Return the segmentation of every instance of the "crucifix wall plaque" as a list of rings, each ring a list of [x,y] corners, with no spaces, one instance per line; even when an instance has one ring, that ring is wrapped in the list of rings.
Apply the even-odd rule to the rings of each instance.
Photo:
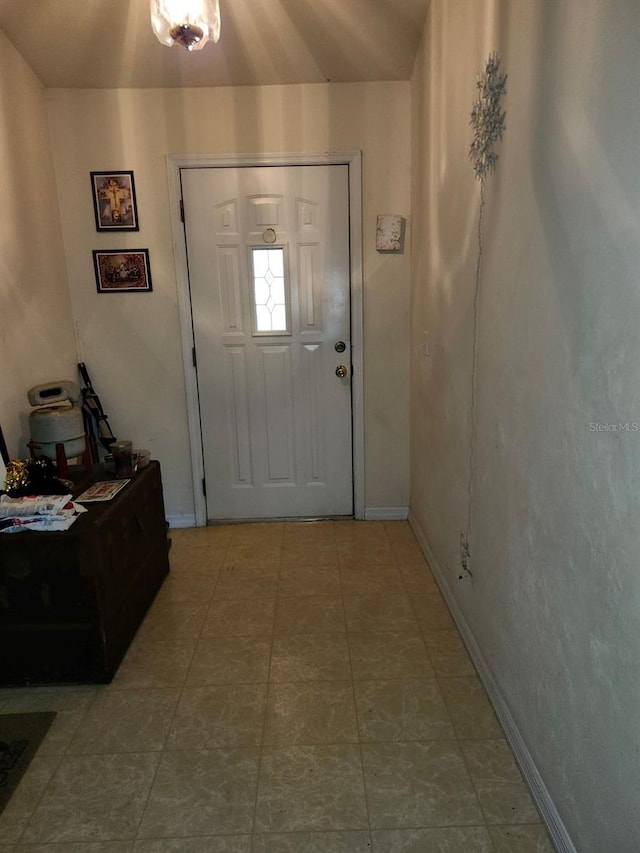
[[[97,231],[139,231],[133,171],[115,171],[113,172],[91,172],[92,192]]]

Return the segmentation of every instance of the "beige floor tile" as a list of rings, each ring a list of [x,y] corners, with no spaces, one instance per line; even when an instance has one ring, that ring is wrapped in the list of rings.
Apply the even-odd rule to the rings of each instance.
[[[447,677],[457,677],[476,676],[475,668],[457,631],[450,630],[446,631],[423,632],[429,655],[438,676]]]
[[[351,677],[348,647],[345,634],[301,634],[299,635],[282,635],[274,637],[270,675],[270,680],[277,682],[310,681],[345,680]]]
[[[408,565],[398,560],[398,567],[407,590],[414,595],[431,595],[436,596],[440,595],[440,590],[434,577],[426,563],[423,565]]]
[[[217,749],[173,752],[164,753],[153,784],[138,832],[138,838],[183,837],[249,833],[252,826],[259,759],[258,751],[246,749]]]
[[[253,598],[274,598],[277,593],[279,571],[278,567],[279,557],[272,565],[258,565],[254,566],[228,565],[221,570],[213,595],[213,600],[228,598],[240,599]]]
[[[10,800],[0,815],[0,850],[5,851],[10,843],[18,841],[46,790],[61,760],[59,755],[42,755],[40,749],[33,758]]]
[[[169,555],[170,570],[169,577],[177,579],[183,577],[187,577],[196,572],[206,576],[214,576],[222,568],[226,554],[227,546],[219,548],[184,548],[180,551],[171,548]]]
[[[235,529],[234,525],[212,525],[207,527],[197,528],[183,528],[178,531],[177,544],[181,547],[206,547],[228,545]]]
[[[341,588],[345,595],[384,595],[405,594],[406,590],[404,582],[400,573],[394,565],[388,564],[375,566],[341,566],[340,571]]]
[[[358,741],[358,730],[351,682],[320,682],[272,683],[269,686],[263,743],[274,746],[354,743]]]
[[[503,738],[503,733],[480,681],[476,676],[469,678],[443,678],[439,679],[441,689],[458,738],[463,739],[478,739]]]
[[[283,566],[280,572],[278,593],[283,597],[298,597],[318,595],[339,596],[341,593],[340,576],[337,568],[333,566],[323,566],[319,567],[309,566]]]
[[[365,742],[405,741],[442,739],[455,739],[455,733],[437,682],[432,679],[416,679],[355,682],[354,686],[358,713],[358,721],[361,740]]]
[[[232,542],[228,547],[223,564],[223,568],[277,568],[280,563],[282,552],[282,545],[268,541],[261,544],[257,544],[241,542],[237,543]]]
[[[231,537],[231,527],[215,526],[202,529],[171,531],[172,545],[169,554],[172,574],[198,569],[221,569]]]
[[[156,597],[152,606],[159,605],[165,605],[169,603],[181,603],[202,604],[211,599],[219,575],[219,571],[197,569],[189,572],[171,573],[166,577]]]
[[[483,825],[483,816],[471,780],[458,745],[454,740],[406,743],[362,744],[362,754],[370,818],[372,828],[394,828],[428,826]]]
[[[99,754],[133,752],[160,751],[164,747],[178,702],[180,690],[176,688],[118,691],[104,691],[96,697],[80,726],[68,749],[68,754]]]
[[[282,597],[278,600],[275,623],[275,634],[323,633],[344,632],[346,628],[343,602],[340,596],[300,596],[298,597]]]
[[[181,531],[184,535],[178,537],[175,533],[171,533],[171,546],[169,550],[169,562],[173,565],[174,561],[186,564],[193,560],[203,560],[202,565],[208,565],[209,560],[218,558],[220,554],[224,554],[231,540],[231,534],[226,534],[219,536],[212,536],[210,530],[203,531],[199,538],[189,538],[189,529]]]
[[[136,637],[126,654],[112,681],[107,689],[111,690],[128,689],[141,689],[183,686],[197,643],[197,637],[156,640],[146,640],[142,637]]]
[[[387,535],[391,548],[398,565],[413,566],[426,566],[426,561],[422,550],[407,521],[400,521],[398,522],[384,522],[385,531]]]
[[[283,536],[283,545],[292,544],[306,545],[320,543],[336,543],[335,523],[332,521],[316,521],[314,522],[292,522],[284,525]]]
[[[429,594],[418,594],[414,592],[412,595],[412,604],[421,629],[425,632],[437,632],[449,630],[456,630],[455,625],[448,607],[443,598],[438,592]]]
[[[493,842],[495,853],[554,853],[554,848],[542,823],[532,825],[523,825],[495,827],[488,827]]]
[[[361,566],[367,567],[372,566],[390,566],[395,565],[395,558],[387,541],[373,542],[355,541],[351,543],[338,542],[338,556],[340,568],[353,568]]]
[[[269,638],[248,636],[246,637],[201,637],[194,654],[192,663],[187,676],[186,683],[189,687],[219,684],[236,684],[266,682],[268,677],[271,642]]]
[[[486,829],[481,826],[467,827],[427,828],[400,830],[376,830],[372,832],[373,853],[494,853],[490,837]]]
[[[210,549],[214,542],[208,535],[208,531],[197,529],[171,529],[170,534],[171,544],[169,552],[170,558],[182,558],[187,557],[198,551],[203,552]],[[229,539],[223,544],[227,547]]]
[[[209,607],[202,629],[202,637],[223,636],[246,636],[255,635],[266,636],[271,634],[273,630],[276,603],[275,598],[261,599],[257,598],[239,599],[214,599]]]
[[[484,741],[462,741],[461,748],[470,772],[488,825],[521,824],[529,824],[538,822],[540,818],[516,763],[510,748],[505,740],[488,740]]]
[[[353,832],[324,832],[259,835],[255,838],[251,853],[371,853],[370,835],[368,831],[357,831]]]
[[[435,675],[428,657],[421,635],[415,632],[394,633],[353,633],[348,636],[354,680],[371,680],[401,678],[429,678]]]
[[[199,602],[189,601],[185,602],[163,601],[156,600],[145,618],[136,635],[140,640],[163,640],[198,637],[201,632],[208,606],[208,595],[203,600]]]
[[[64,756],[37,807],[21,839],[24,843],[101,841],[134,838],[160,759],[160,753],[133,753],[117,755]]]
[[[258,522],[255,523],[230,525],[231,535],[230,543],[232,546],[241,545],[245,545],[260,546],[266,544],[281,546],[286,525],[282,522]]]
[[[263,750],[255,822],[255,828],[257,833],[367,829],[367,814],[359,749],[357,745],[345,745],[297,746],[281,749],[268,747]]]
[[[384,521],[382,523],[387,536],[391,543],[398,542],[405,542],[418,543],[407,519],[402,520]]]
[[[212,836],[187,839],[178,839],[174,838],[168,839],[143,840],[135,841],[130,853],[251,853],[251,836],[246,834],[241,836]]]
[[[262,740],[267,684],[239,684],[189,688],[183,690],[166,744],[167,750],[209,749],[227,747],[235,748],[259,746]]]
[[[394,565],[394,557],[386,533],[383,522],[336,522],[336,540],[339,559],[341,567],[358,566]]]
[[[293,568],[298,566],[313,567],[338,567],[338,555],[336,546],[334,542],[314,542],[309,544],[285,543],[282,550],[281,566]]]
[[[395,632],[408,631],[416,631],[418,626],[409,597],[405,593],[389,595],[364,595],[358,596],[344,595],[344,603],[346,616],[347,630],[362,633],[391,631]]]
[[[391,550],[397,565],[402,568],[414,567],[424,569],[428,569],[428,563],[424,556],[420,547],[417,543],[396,543],[391,540]]]

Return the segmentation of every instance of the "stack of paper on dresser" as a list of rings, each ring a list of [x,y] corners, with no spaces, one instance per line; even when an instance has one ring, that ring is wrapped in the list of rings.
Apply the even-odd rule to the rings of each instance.
[[[68,529],[80,514],[88,510],[71,500],[72,496],[68,495],[38,496],[11,498],[6,495],[0,495],[0,532],[7,533],[18,532],[24,530],[49,531],[62,531]]]

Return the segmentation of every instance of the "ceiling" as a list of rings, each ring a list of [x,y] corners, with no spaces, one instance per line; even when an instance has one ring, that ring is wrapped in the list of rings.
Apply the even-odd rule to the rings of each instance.
[[[409,79],[430,0],[220,0],[222,28],[220,41],[191,54],[177,44],[169,49],[158,42],[150,29],[148,0],[0,0],[0,27],[47,88],[187,87],[369,81]]]

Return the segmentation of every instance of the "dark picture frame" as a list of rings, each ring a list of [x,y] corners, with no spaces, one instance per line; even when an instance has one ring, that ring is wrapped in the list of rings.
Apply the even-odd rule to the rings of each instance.
[[[152,292],[152,282],[150,270],[149,253],[147,249],[115,249],[113,250],[93,250],[93,255],[96,284],[98,293],[147,292]]]
[[[10,460],[6,444],[1,426],[0,427],[0,494],[4,493],[6,482],[7,470]]]
[[[9,465],[10,459],[7,447],[2,430],[2,428],[0,425],[0,459],[5,465]],[[0,479],[0,490],[3,484]]]
[[[134,178],[134,171],[90,171],[96,230],[100,232],[113,232],[138,231],[139,227]]]

